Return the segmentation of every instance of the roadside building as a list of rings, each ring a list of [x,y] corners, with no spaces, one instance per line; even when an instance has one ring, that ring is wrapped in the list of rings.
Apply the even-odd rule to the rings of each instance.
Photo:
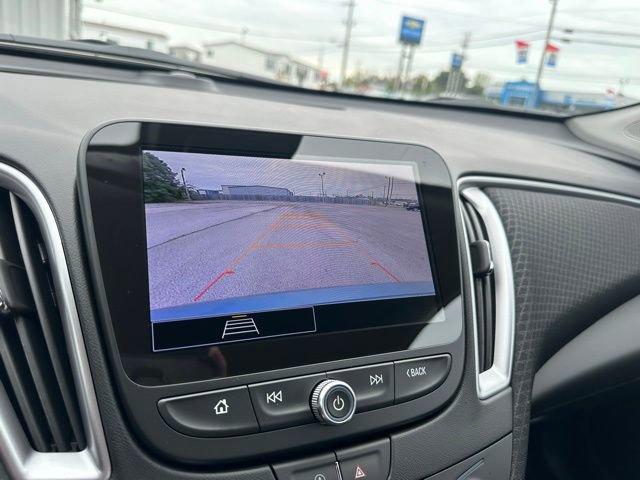
[[[192,46],[188,45],[173,45],[169,47],[169,53],[174,56],[180,59],[195,62],[200,62],[202,58],[202,54],[201,50]]]
[[[222,185],[222,195],[237,196],[247,195],[256,196],[293,196],[293,192],[288,189],[278,187],[255,185]]]
[[[24,36],[38,37],[56,40],[76,39],[80,37],[80,21],[82,4],[81,0],[0,0],[0,33]]]
[[[269,51],[258,47],[234,41],[226,41],[204,44],[204,54],[201,62],[224,68],[239,71],[258,76],[293,84],[298,86],[310,88],[319,88],[327,78],[327,73],[317,67],[282,53]]]
[[[82,38],[98,40],[121,46],[141,48],[166,53],[169,51],[168,45],[169,41],[168,36],[160,32],[127,27],[108,23],[90,21],[84,20],[82,23]]]
[[[615,95],[610,92],[600,93],[579,92],[546,90],[542,89],[538,90],[534,82],[522,81],[505,82],[502,86],[487,88],[484,93],[485,97],[504,106],[536,108],[542,110],[560,112],[585,112],[612,109],[633,103],[635,100],[619,95]]]
[[[197,195],[199,199],[206,200],[215,200],[219,199],[220,191],[216,190],[206,189],[197,189]]]

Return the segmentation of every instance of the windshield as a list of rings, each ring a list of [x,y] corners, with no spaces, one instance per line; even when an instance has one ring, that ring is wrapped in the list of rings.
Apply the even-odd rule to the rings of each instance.
[[[455,0],[447,2],[422,0],[185,0],[3,0],[0,33],[64,40],[89,40],[162,52],[183,59],[306,88],[412,101],[432,101],[529,110],[567,115],[618,108],[638,101],[640,94],[640,4],[637,0],[526,0]]]

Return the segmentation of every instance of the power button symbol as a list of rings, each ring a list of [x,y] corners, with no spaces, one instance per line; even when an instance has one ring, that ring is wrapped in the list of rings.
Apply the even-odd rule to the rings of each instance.
[[[350,420],[354,413],[356,408],[356,398],[353,390],[347,383],[337,380],[329,379],[321,382],[317,385],[312,394],[311,401],[311,406],[315,417],[322,423],[328,425],[335,425],[344,423]]]
[[[329,414],[337,420],[340,421],[351,415],[354,408],[355,399],[348,390],[338,387],[336,387],[328,392],[326,399],[327,410]]]
[[[345,402],[342,397],[343,396],[338,395],[334,398],[333,403],[333,409],[337,411],[341,411],[343,410],[345,406]]]

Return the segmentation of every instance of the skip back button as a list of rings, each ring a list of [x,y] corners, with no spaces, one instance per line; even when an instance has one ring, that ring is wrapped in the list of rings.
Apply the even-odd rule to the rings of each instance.
[[[442,384],[448,375],[450,368],[451,358],[449,354],[430,357],[426,357],[395,362],[395,397],[396,403],[410,400],[426,394],[434,390]]]

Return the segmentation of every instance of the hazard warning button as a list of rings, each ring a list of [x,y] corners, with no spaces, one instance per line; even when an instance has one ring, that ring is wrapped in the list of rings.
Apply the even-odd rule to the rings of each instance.
[[[388,439],[370,443],[356,447],[342,450],[336,452],[341,473],[343,480],[386,480],[390,472],[390,443]]]

